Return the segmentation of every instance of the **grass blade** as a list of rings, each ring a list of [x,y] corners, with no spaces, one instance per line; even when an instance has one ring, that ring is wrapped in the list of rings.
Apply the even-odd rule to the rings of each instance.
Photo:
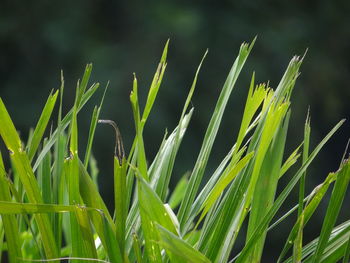
[[[28,198],[31,203],[42,203],[42,199],[39,188],[32,169],[30,165],[30,162],[25,152],[22,147],[21,142],[16,130],[10,117],[1,99],[0,100],[0,118],[2,121],[2,125],[0,125],[0,134],[10,152],[10,156],[27,194]],[[57,258],[58,253],[51,226],[49,220],[48,215],[37,214],[35,218],[37,222],[38,227],[42,237],[42,241],[45,251],[47,258]]]
[[[86,169],[87,169],[90,158],[91,150],[95,132],[97,124],[102,106],[104,99],[109,83],[107,83],[99,107],[95,106],[91,119],[89,134],[86,150],[85,154],[84,165]]]
[[[254,245],[256,241],[263,233],[266,226],[267,226],[279,209],[304,172],[311,163],[321,149],[324,145],[330,138],[340,127],[344,122],[346,120],[342,120],[333,128],[317,146],[305,162],[293,177],[276,200],[271,208],[268,212],[264,217],[259,225],[251,236],[250,240],[246,244],[240,255],[235,263],[240,263],[244,262],[247,258],[248,254]]]
[[[185,196],[181,204],[179,211],[179,218],[181,229],[186,224],[188,219],[191,206],[194,200],[203,176],[210,153],[225,109],[226,105],[235,83],[244,64],[254,44],[255,38],[250,45],[246,44],[242,44],[239,54],[231,69],[222,91],[217,102],[215,109],[207,129],[201,149],[194,168],[193,169],[188,186],[186,190]]]
[[[55,142],[58,138],[60,133],[58,133],[58,129],[56,129],[50,137],[50,138],[46,145],[42,150],[38,156],[33,167],[33,171],[35,172],[38,167],[40,163],[44,157],[54,144]],[[79,105],[77,105],[77,113],[79,112],[91,97],[97,90],[99,88],[99,84],[97,83],[95,84],[94,84],[86,91],[82,97]],[[62,133],[66,128],[67,128],[70,123],[72,119],[73,111],[73,109],[71,109],[66,116],[62,119],[60,129]]]
[[[336,173],[330,173],[327,177],[324,182],[315,188],[310,195],[306,198],[308,203],[303,211],[302,215],[304,216],[302,221],[300,215],[296,223],[293,227],[287,239],[283,249],[281,253],[277,262],[281,262],[283,258],[291,247],[295,240],[299,231],[297,229],[303,228],[307,223],[311,217],[322,200],[328,189],[331,183],[335,181]],[[297,208],[300,206],[298,204]]]
[[[45,105],[35,129],[31,138],[30,144],[28,146],[28,157],[30,161],[32,161],[43,135],[46,128],[52,112],[55,105],[58,94],[58,90],[52,95],[51,93]]]
[[[173,259],[177,258],[181,260],[178,262],[204,263],[210,263],[211,261],[207,258],[203,254],[196,250],[184,241],[165,228],[158,224],[157,225],[157,229],[159,233],[159,241],[160,245],[166,249],[168,253],[173,254]]]
[[[313,260],[313,263],[319,262],[326,247],[328,241],[331,234],[332,229],[334,226],[340,210],[341,205],[345,195],[350,179],[350,159],[344,161],[341,165],[340,170],[337,174],[337,179],[335,183],[333,191],[329,203],[319,239]]]
[[[300,219],[299,229],[297,232],[297,236],[294,243],[293,255],[293,259],[294,263],[296,263],[301,262],[302,252],[302,243],[304,219],[304,215],[302,214],[303,210],[305,191],[305,186],[306,170],[301,178],[300,177],[299,198],[298,216]],[[310,125],[310,121],[309,112],[305,123],[304,132],[303,154],[303,163],[305,163],[309,153],[309,149],[310,133],[311,129]]]
[[[182,198],[183,199],[186,187],[187,186],[189,173],[185,173],[179,181],[176,186],[170,197],[168,202],[169,206],[173,209],[177,208],[181,202]]]
[[[8,215],[0,213],[1,215],[2,227],[4,231],[6,239],[9,259],[10,263],[17,263],[17,258],[22,257],[21,246],[21,242],[19,233],[19,229],[16,217],[12,214]],[[11,197],[9,189],[6,178],[4,165],[1,153],[0,151],[0,202],[4,201],[11,202]],[[11,211],[11,208],[7,210],[7,211]]]

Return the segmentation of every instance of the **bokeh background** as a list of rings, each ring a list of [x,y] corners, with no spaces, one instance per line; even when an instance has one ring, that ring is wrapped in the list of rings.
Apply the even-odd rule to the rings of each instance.
[[[132,72],[138,76],[141,101],[145,102],[145,97],[166,40],[170,38],[167,69],[161,89],[145,131],[147,159],[152,160],[166,129],[171,130],[175,127],[199,61],[208,47],[209,53],[202,69],[192,104],[196,110],[178,156],[174,174],[176,179],[193,167],[212,111],[227,74],[243,41],[249,42],[258,34],[256,44],[240,76],[231,98],[209,162],[207,177],[212,172],[229,149],[237,134],[251,75],[255,70],[257,82],[269,82],[272,88],[276,87],[293,55],[302,55],[308,49],[292,99],[292,116],[286,153],[290,153],[302,140],[304,120],[310,106],[312,130],[311,148],[341,119],[349,117],[350,88],[350,1],[304,1],[300,0],[292,1],[163,1],[159,0],[147,1],[82,1],[37,1],[1,0],[0,6],[0,93],[24,141],[27,137],[29,128],[35,126],[50,90],[60,87],[60,70],[64,70],[65,82],[65,111],[73,104],[76,82],[81,76],[86,64],[92,62],[94,66],[92,80],[104,86],[110,80],[110,85],[101,114],[102,118],[115,120],[121,129],[126,149],[130,148],[134,134],[132,115],[129,98],[132,82]],[[307,184],[308,191],[323,180],[328,173],[337,169],[350,134],[349,120],[326,146],[310,169]],[[101,189],[104,197],[112,199],[112,158],[114,143],[114,135],[112,129],[102,126],[97,129],[93,152],[99,164]],[[94,105],[99,103],[102,93],[102,89],[79,115],[80,149],[82,153],[87,137],[90,117]],[[273,261],[287,233],[283,225],[270,234],[264,260]],[[324,207],[306,229],[308,242],[319,232],[321,218],[324,214]],[[298,199],[295,195],[284,208],[285,212]],[[350,216],[346,210],[342,216]]]

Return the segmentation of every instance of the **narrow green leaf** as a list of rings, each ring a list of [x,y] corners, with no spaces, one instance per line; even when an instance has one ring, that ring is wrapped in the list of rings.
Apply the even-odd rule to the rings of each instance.
[[[138,237],[136,233],[133,233],[133,244],[134,252],[136,256],[136,262],[138,263],[142,263],[142,258],[141,245]]]
[[[273,204],[277,187],[284,152],[284,148],[286,140],[289,121],[290,113],[289,111],[283,123],[280,124],[276,135],[270,145],[263,162],[259,173],[260,173],[254,192],[249,219],[247,234],[247,241],[254,230],[254,229],[258,227],[262,218]],[[257,262],[261,261],[262,252],[264,247],[266,234],[267,234],[267,225],[260,239],[256,243],[254,248],[251,253],[249,261],[253,262]]]
[[[199,263],[201,262],[206,263],[210,263],[211,261],[207,258],[203,254],[196,250],[191,246],[170,231],[158,224],[157,223],[157,227],[159,234],[159,242],[161,246],[165,248],[168,252],[174,254],[174,257],[179,257],[180,261],[178,262],[186,262]]]
[[[29,200],[32,203],[42,203],[42,199],[38,185],[29,161],[28,157],[22,147],[20,139],[9,115],[1,99],[0,100],[0,118],[2,121],[2,125],[0,125],[0,134],[10,152],[10,157],[24,187]],[[38,227],[42,237],[42,241],[47,258],[56,258],[58,254],[57,248],[55,243],[51,226],[49,220],[48,215],[43,215],[39,214],[35,216]]]
[[[179,210],[179,220],[182,228],[187,222],[192,204],[194,200],[201,182],[212,147],[221,122],[222,117],[232,90],[240,72],[255,42],[255,38],[250,45],[246,44],[242,44],[239,54],[230,71],[218,100],[206,132],[203,143],[194,168],[183,200]]]
[[[306,170],[303,175],[300,179],[299,194],[299,200],[298,217],[300,217],[300,221],[299,228],[297,234],[297,236],[295,240],[293,252],[293,259],[294,263],[296,263],[301,262],[302,254],[302,243],[304,219],[304,215],[303,214],[302,215],[304,202],[303,202],[305,194],[305,186]],[[309,153],[309,145],[311,128],[310,125],[310,120],[309,111],[308,113],[304,128],[304,133],[303,154],[303,163],[305,163]]]
[[[143,130],[143,126],[140,119],[140,113],[138,97],[138,88],[136,76],[134,76],[133,87],[133,89],[130,95],[130,99],[132,106],[134,117],[136,133],[137,149],[138,156],[137,157],[137,161],[139,169],[144,179],[145,178],[148,182],[147,165],[146,156],[144,147],[143,136],[142,134]]]
[[[10,201],[0,201],[0,214],[7,214],[5,215],[14,214],[43,214],[50,213],[71,212],[75,212],[77,206],[73,205],[62,205],[38,203],[21,203]],[[97,210],[94,208],[86,208],[89,210]]]
[[[3,229],[3,233],[5,234],[7,245],[9,261],[11,263],[16,263],[18,257],[22,257],[21,246],[21,242],[19,233],[19,229],[16,217],[13,215],[8,215],[2,214],[0,220],[2,224],[1,229]],[[11,197],[9,189],[7,182],[5,178],[6,174],[1,153],[0,151],[0,202],[4,201],[11,202]],[[2,251],[2,248],[0,248],[0,251]],[[3,237],[0,238],[3,239]]]
[[[283,164],[280,170],[280,173],[279,178],[281,178],[289,169],[291,167],[295,164],[300,156],[299,150],[301,146],[300,144],[292,153]]]
[[[64,132],[62,132],[62,124],[61,126],[62,116],[63,97],[64,91],[64,80],[63,71],[61,71],[60,103],[58,111],[57,126],[57,133],[61,135],[59,137],[54,143],[54,159],[55,161],[53,165],[52,182],[52,197],[53,203],[58,204],[63,204],[64,188],[64,184],[62,181],[62,175],[64,167],[64,159],[66,151],[66,142],[67,138]],[[56,243],[57,247],[61,247],[62,241],[62,214],[54,214],[52,223],[54,236],[56,237]]]
[[[330,199],[325,218],[323,222],[321,233],[319,239],[313,260],[313,263],[319,262],[323,253],[325,249],[333,228],[336,222],[343,200],[345,196],[346,192],[350,179],[350,159],[344,161],[341,165],[340,170],[337,174],[337,179],[335,183],[333,191]]]
[[[150,220],[156,222],[175,234],[178,232],[167,210],[161,200],[147,182],[142,178],[138,176],[139,188],[138,196],[139,200],[140,208],[142,208],[148,216]]]
[[[101,100],[99,107],[95,106],[91,119],[89,134],[86,150],[85,155],[84,164],[85,168],[87,168],[90,157],[92,145],[96,128],[100,113],[105,96],[109,83],[110,82],[108,82],[105,88],[104,93]]]
[[[218,199],[225,189],[242,169],[245,167],[252,158],[254,156],[254,152],[250,152],[239,161],[235,166],[231,168],[229,172],[219,179],[215,186],[210,193],[207,198],[204,202],[202,206],[203,210],[199,220],[197,221],[197,225],[198,225],[214,204]]]
[[[165,45],[161,59],[151,84],[147,98],[145,108],[143,112],[142,119],[141,118],[142,128],[143,128],[152,108],[160,87],[166,67],[166,60],[168,48],[169,40],[168,40]]]
[[[85,207],[81,206],[75,206],[75,216],[76,216],[79,227],[82,231],[81,230],[81,235],[82,239],[78,241],[81,244],[83,248],[83,252],[82,256],[86,258],[90,258],[95,259],[97,258],[97,253],[94,241],[92,229],[91,228],[90,219],[88,215],[87,210]],[[74,243],[74,238],[73,241]]]
[[[308,200],[305,208],[302,213],[303,217],[302,221],[300,215],[297,221],[293,227],[287,239],[283,249],[281,253],[277,262],[281,262],[283,258],[286,254],[293,244],[297,236],[298,230],[299,228],[303,228],[307,223],[311,217],[322,200],[330,185],[334,181],[336,177],[336,173],[330,173],[322,184],[318,185],[311,193],[311,194],[303,200]],[[299,203],[295,208],[296,210],[299,206]],[[271,225],[270,229],[273,227]]]
[[[339,262],[345,253],[347,242],[350,236],[350,221],[347,221],[332,229],[332,231],[326,247],[322,256],[319,262],[322,263],[328,263]],[[319,238],[316,238],[307,245],[303,247],[302,254],[302,263],[311,263],[313,259],[313,256],[319,242]],[[286,263],[292,263],[292,257],[283,262]]]
[[[49,140],[38,156],[33,167],[33,171],[36,171],[40,163],[44,157],[54,144],[55,142],[58,138],[61,133],[58,133],[58,129],[56,129],[51,135]],[[99,83],[96,83],[91,86],[85,93],[82,97],[80,104],[77,107],[77,113],[79,112],[99,87]],[[60,127],[60,131],[62,132],[67,128],[71,121],[73,113],[73,109],[71,109],[66,116],[62,119]]]
[[[184,196],[185,191],[188,181],[188,179],[189,173],[185,173],[179,181],[176,186],[170,197],[168,202],[170,207],[173,209],[177,208]]]
[[[82,82],[81,80],[80,84],[78,80],[77,93],[75,104],[80,105],[82,98],[85,93],[86,88],[88,84],[92,70],[92,64],[87,64],[82,78]]]
[[[332,129],[318,145],[310,155],[306,161],[292,178],[288,184],[276,200],[271,208],[266,215],[262,220],[260,225],[257,228],[252,235],[250,239],[246,244],[236,262],[237,263],[245,262],[247,256],[253,246],[258,239],[263,233],[266,226],[267,226],[279,209],[304,172],[313,160],[324,145],[330,138],[340,127],[344,122],[346,120],[342,120]]]
[[[104,246],[108,254],[109,259],[111,263],[117,263],[124,262],[123,259],[122,254],[120,250],[119,245],[116,239],[115,232],[112,228],[108,220],[101,213],[101,217],[103,221],[103,223],[104,235],[106,239],[106,241]]]
[[[343,259],[343,263],[348,263],[350,258],[350,235],[349,237],[346,248]]]
[[[39,120],[34,131],[29,145],[28,146],[28,157],[31,162],[36,152],[43,135],[48,123],[51,116],[51,114],[55,105],[58,94],[58,90],[52,95],[51,93],[46,103],[42,112]]]
[[[114,158],[114,183],[115,199],[116,231],[116,235],[119,246],[123,255],[125,252],[125,232],[127,213],[126,200],[125,196],[126,186],[126,173],[127,165],[125,157],[122,158],[121,164],[116,156]]]

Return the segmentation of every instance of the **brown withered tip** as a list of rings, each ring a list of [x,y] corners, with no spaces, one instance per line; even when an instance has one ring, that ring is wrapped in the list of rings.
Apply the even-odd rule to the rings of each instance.
[[[117,158],[118,158],[120,166],[122,164],[122,160],[125,156],[124,146],[123,145],[122,137],[119,129],[115,122],[111,120],[104,120],[100,119],[102,120],[98,120],[98,123],[107,124],[111,125],[114,129],[116,134],[116,140],[114,153]]]

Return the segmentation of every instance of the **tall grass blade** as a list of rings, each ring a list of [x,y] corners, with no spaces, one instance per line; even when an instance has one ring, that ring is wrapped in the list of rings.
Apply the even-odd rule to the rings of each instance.
[[[28,157],[31,162],[33,158],[38,148],[38,147],[43,135],[46,128],[52,112],[55,105],[58,94],[58,90],[52,95],[51,93],[45,105],[35,129],[31,138],[30,143],[28,146]]]
[[[303,229],[304,221],[304,217],[303,213],[302,215],[304,202],[303,202],[305,194],[305,186],[306,170],[300,180],[299,193],[299,198],[298,217],[300,220],[299,228],[297,234],[297,236],[294,243],[293,255],[293,259],[294,263],[296,263],[301,262],[302,252]],[[309,145],[311,128],[310,125],[310,120],[309,111],[308,113],[304,128],[304,133],[303,154],[303,163],[305,163],[309,153]]]
[[[278,129],[276,136],[271,144],[263,162],[258,180],[254,192],[254,196],[252,201],[247,233],[247,239],[248,241],[252,233],[260,224],[261,220],[268,210],[273,204],[278,183],[284,150],[285,143],[287,135],[287,131],[289,122],[290,112],[288,113],[283,123]],[[250,260],[252,262],[260,262],[267,232],[267,226],[262,236],[256,244],[254,249],[251,253]]]
[[[186,190],[185,196],[180,206],[178,217],[182,228],[187,222],[192,203],[193,203],[203,176],[210,153],[225,109],[230,95],[241,70],[254,44],[255,40],[249,45],[244,43],[241,47],[237,58],[234,63],[226,80],[223,88],[218,100],[206,132],[202,146],[195,165],[192,172],[188,186]]]

